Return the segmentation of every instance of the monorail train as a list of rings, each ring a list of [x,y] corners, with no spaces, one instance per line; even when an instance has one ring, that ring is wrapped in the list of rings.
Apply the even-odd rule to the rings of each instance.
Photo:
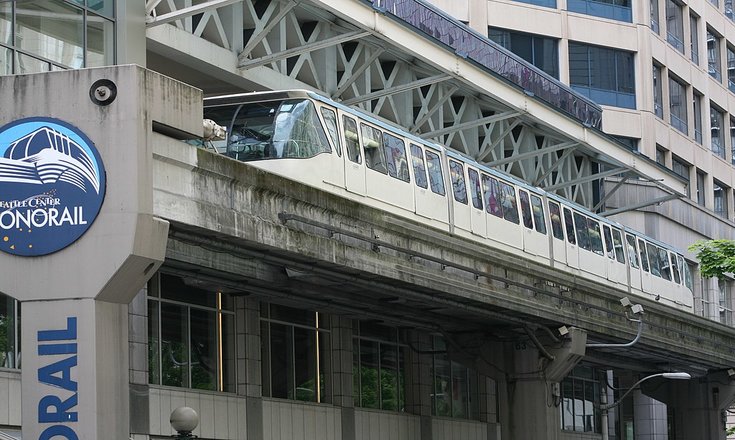
[[[227,129],[225,140],[213,141],[211,146],[221,153],[259,168],[409,218],[508,252],[523,252],[526,257],[568,272],[614,286],[633,294],[651,298],[677,308],[693,311],[692,277],[682,254],[669,246],[608,219],[602,218],[577,205],[490,168],[440,145],[429,142],[363,113],[308,91],[279,91],[242,94],[205,99],[205,116]]]

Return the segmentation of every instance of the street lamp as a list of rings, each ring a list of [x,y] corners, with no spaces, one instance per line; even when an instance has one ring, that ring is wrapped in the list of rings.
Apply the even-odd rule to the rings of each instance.
[[[172,437],[177,440],[189,440],[198,438],[191,433],[197,426],[199,422],[199,417],[196,411],[189,407],[177,407],[171,414],[170,419],[171,426],[178,433]]]
[[[615,402],[608,404],[607,401],[607,387],[605,387],[605,391],[601,393],[600,398],[601,419],[602,440],[608,440],[608,411],[620,405],[625,397],[626,397],[643,382],[653,378],[660,377],[667,379],[678,380],[687,380],[691,379],[691,374],[684,372],[670,372],[666,373],[659,373],[650,375],[643,378],[638,381],[632,386]]]

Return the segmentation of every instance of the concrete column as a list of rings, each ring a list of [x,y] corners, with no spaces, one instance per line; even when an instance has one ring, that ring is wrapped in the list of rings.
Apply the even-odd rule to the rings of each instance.
[[[432,425],[431,421],[432,409],[431,394],[433,393],[432,386],[433,381],[431,376],[432,358],[430,352],[433,346],[431,336],[427,334],[412,331],[408,334],[407,338],[411,347],[406,356],[406,412],[421,416],[421,439],[432,439]]]
[[[725,411],[735,397],[735,383],[726,372],[715,372],[705,377],[686,381],[681,380],[652,379],[642,384],[642,392],[666,404],[673,409],[676,438],[725,440]]]
[[[356,436],[353,381],[353,345],[352,320],[336,315],[331,317],[331,349],[332,403],[336,406],[341,407],[341,416],[342,440],[354,440]]]
[[[248,439],[259,439],[263,438],[262,372],[261,343],[267,343],[267,341],[261,341],[260,322],[260,302],[249,298],[236,298],[236,325],[237,359],[238,380],[237,391],[238,395],[246,396],[246,434]]]

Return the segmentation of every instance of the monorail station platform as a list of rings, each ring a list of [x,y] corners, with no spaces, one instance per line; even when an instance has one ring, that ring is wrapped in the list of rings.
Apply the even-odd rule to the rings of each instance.
[[[420,222],[275,175],[193,144],[202,135],[202,91],[140,67],[132,65],[0,78],[0,100],[14,104],[0,107],[0,151],[0,200],[15,204],[1,212],[0,292],[20,301],[22,359],[0,372],[0,429],[24,439],[154,439],[175,434],[168,420],[173,410],[184,405],[196,409],[200,421],[193,433],[204,439],[597,439],[590,427],[603,426],[604,438],[618,438],[634,418],[669,418],[680,439],[725,439],[721,416],[735,396],[735,329],[657,301],[526,257],[435,229]],[[666,404],[668,414],[647,414],[651,397]],[[38,175],[23,167],[35,163]]]

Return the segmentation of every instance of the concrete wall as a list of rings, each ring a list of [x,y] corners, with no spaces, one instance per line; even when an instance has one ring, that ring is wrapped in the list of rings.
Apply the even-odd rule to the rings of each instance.
[[[20,426],[21,422],[21,375],[19,370],[3,370],[0,370],[0,426]]]
[[[387,413],[383,411],[375,411],[360,409],[355,409],[355,422],[356,440],[387,440],[396,439],[407,440],[420,439],[420,417],[415,415],[395,413]]]
[[[432,426],[433,440],[448,440],[452,439],[473,440],[486,440],[488,437],[488,429],[487,424],[473,421],[434,418],[432,421]]]
[[[342,440],[342,431],[340,409],[328,405],[272,399],[263,399],[263,439],[280,440]]]

